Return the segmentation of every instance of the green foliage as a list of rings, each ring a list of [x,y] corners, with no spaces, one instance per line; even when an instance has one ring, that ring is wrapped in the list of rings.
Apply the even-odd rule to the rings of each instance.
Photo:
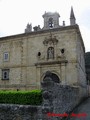
[[[21,104],[28,105],[26,104],[31,105],[40,105],[42,102],[42,95],[41,90],[34,90],[30,91],[0,91],[0,103],[9,104]]]

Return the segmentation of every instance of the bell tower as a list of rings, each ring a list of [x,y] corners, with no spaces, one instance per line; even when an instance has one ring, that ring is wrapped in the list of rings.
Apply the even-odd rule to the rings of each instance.
[[[55,12],[53,13],[49,12],[45,12],[44,16],[43,14],[44,21],[44,25],[43,29],[51,29],[60,27],[59,24],[59,17],[60,17],[59,13]]]

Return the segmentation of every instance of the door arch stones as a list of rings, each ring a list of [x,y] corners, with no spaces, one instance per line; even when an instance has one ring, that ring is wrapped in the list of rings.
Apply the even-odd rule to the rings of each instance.
[[[48,70],[45,74],[45,77],[42,79],[45,79],[47,77],[51,78],[52,80],[53,81],[57,83],[60,83],[61,82],[59,78],[56,74],[49,71]]]

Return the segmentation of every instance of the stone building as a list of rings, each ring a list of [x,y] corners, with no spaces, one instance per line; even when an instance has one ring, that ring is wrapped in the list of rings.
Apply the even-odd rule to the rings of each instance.
[[[32,31],[32,25],[30,24],[31,25],[28,24],[25,30],[25,33],[17,35],[9,36],[0,38],[0,89],[15,89],[17,90],[40,89],[40,82],[46,77],[45,74],[48,70],[49,71],[53,74],[51,76],[54,81],[59,83],[67,85],[76,86],[81,88],[83,95],[86,91],[86,78],[85,67],[85,63],[84,59],[85,49],[82,37],[80,32],[79,27],[76,23],[76,20],[74,15],[73,8],[71,8],[70,20],[70,24],[69,26],[65,26],[65,22],[63,20],[63,25],[59,25],[59,18],[60,16],[58,12],[53,13],[49,12],[45,12],[43,16],[44,20],[44,25],[41,29],[39,25],[34,27],[34,31]]]

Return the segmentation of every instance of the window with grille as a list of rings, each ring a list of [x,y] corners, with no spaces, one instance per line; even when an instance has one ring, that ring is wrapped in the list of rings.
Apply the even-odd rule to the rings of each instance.
[[[4,52],[4,56],[2,57],[4,57],[4,61],[9,61],[9,53],[8,52]]]
[[[9,69],[2,69],[2,80],[9,80]]]

